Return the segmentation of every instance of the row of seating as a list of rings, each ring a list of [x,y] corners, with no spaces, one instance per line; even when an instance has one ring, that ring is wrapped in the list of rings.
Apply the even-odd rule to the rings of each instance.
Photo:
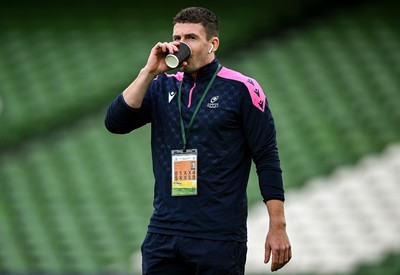
[[[0,62],[0,80],[3,111],[0,115],[0,270],[29,273],[42,271],[55,273],[82,272],[86,274],[110,271],[121,273],[132,270],[131,253],[140,247],[152,209],[151,203],[153,188],[152,170],[150,158],[150,131],[149,126],[127,136],[116,136],[107,133],[103,125],[105,107],[131,79],[135,65],[143,63],[145,57],[137,54],[138,48],[147,49],[153,42],[140,36],[144,33],[102,25],[102,29],[86,31],[43,29],[39,32],[6,31],[0,37],[0,56],[4,62]],[[234,58],[221,61],[226,65],[256,78],[264,87],[277,123],[278,139],[286,189],[300,189],[309,178],[327,174],[337,166],[352,163],[366,154],[377,152],[388,144],[400,138],[399,117],[398,69],[399,33],[384,17],[365,25],[359,24],[365,15],[361,12],[318,21],[301,30],[294,30],[275,40],[266,39],[249,52],[240,50]],[[248,190],[250,206],[261,201],[254,168]],[[46,134],[22,143],[16,141],[40,130]],[[52,129],[56,124],[74,122],[56,131]],[[94,113],[78,120],[79,115]],[[7,150],[1,150],[10,144],[15,146]]]
[[[0,36],[0,81],[1,85],[0,100],[3,107],[0,114],[0,121],[3,131],[0,132],[0,150],[8,146],[17,144],[33,135],[44,134],[61,123],[70,123],[78,119],[78,115],[87,115],[102,107],[117,93],[131,81],[132,77],[145,62],[150,48],[158,41],[169,41],[171,37],[172,17],[178,9],[182,8],[180,3],[171,3],[162,10],[154,9],[149,13],[146,3],[136,3],[129,8],[129,3],[118,1],[111,7],[106,3],[93,3],[89,1],[76,7],[72,2],[52,4],[51,14],[45,3],[32,5],[30,3],[20,4],[7,3],[1,8],[4,13],[0,17],[0,25],[4,26]],[[221,26],[224,30],[220,37],[226,42],[226,46],[222,46],[219,52],[227,52],[230,46],[239,40],[238,32],[244,33],[239,39],[247,39],[246,33],[253,34],[247,30],[264,26],[270,29],[277,24],[279,14],[284,15],[290,11],[277,4],[267,4],[275,7],[266,11],[251,9],[252,1],[248,1],[246,8],[232,3],[228,11],[223,4],[216,2],[211,4],[221,18]],[[293,0],[288,0],[295,9],[289,12],[294,13],[308,2],[317,2],[314,0],[307,0],[300,4]],[[269,17],[268,21],[264,22],[265,15]],[[242,12],[250,9],[252,12]]]
[[[385,263],[385,258],[392,253],[393,262],[400,249],[400,238],[398,234],[400,227],[400,208],[398,207],[400,190],[400,143],[387,146],[382,153],[363,157],[356,165],[340,167],[328,176],[311,179],[300,191],[289,190],[285,204],[285,210],[288,223],[287,229],[293,246],[292,251],[294,256],[289,265],[282,270],[282,274],[354,274],[364,274],[359,271],[378,262]],[[268,218],[265,214],[265,207],[260,204],[251,211],[249,217],[249,234],[247,271],[251,274],[260,274],[265,273],[265,266],[258,256],[263,254],[264,245],[261,241],[265,236],[265,227],[268,223]],[[380,269],[374,265],[375,274],[395,274],[400,270],[398,265],[382,268],[382,272],[375,272]],[[369,249],[373,243],[373,254]]]
[[[328,24],[317,23],[305,31],[293,31],[280,41],[267,41],[250,54],[241,53],[247,57],[245,63],[231,62],[233,66],[244,69],[248,74],[260,79],[264,86],[277,122],[279,140],[285,145],[280,147],[285,160],[293,155],[302,156],[296,158],[297,168],[293,167],[295,161],[286,161],[288,174],[297,178],[288,178],[289,183],[295,185],[312,175],[326,174],[339,164],[352,163],[366,153],[380,151],[385,144],[398,140],[399,136],[398,125],[400,121],[399,109],[394,102],[400,102],[398,73],[399,75],[398,58],[395,53],[400,49],[396,27],[387,23],[383,24],[379,18],[370,20],[367,31],[363,25],[356,24],[358,19],[343,19],[339,17]],[[388,42],[382,42],[378,39],[382,33],[391,34],[393,41],[390,46],[398,49],[391,54],[384,51]]]
[[[0,176],[1,180],[0,200],[6,212],[10,215],[0,230],[0,258],[3,254],[0,270],[28,271],[99,272],[99,267],[120,272],[127,271],[130,264],[129,255],[133,248],[140,246],[151,211],[152,189],[151,164],[143,160],[141,156],[150,154],[149,148],[143,147],[143,143],[148,143],[148,128],[142,130],[145,134],[137,135],[136,143],[129,142],[129,136],[121,139],[105,132],[100,115],[85,121],[75,129],[50,136],[45,144],[39,141],[1,158]]]

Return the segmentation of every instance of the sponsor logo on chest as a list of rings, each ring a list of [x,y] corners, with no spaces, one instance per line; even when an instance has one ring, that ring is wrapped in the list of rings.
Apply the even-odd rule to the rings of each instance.
[[[211,98],[209,103],[207,103],[207,107],[213,109],[214,109],[219,107],[219,103],[217,102],[219,98],[219,96],[215,96]]]

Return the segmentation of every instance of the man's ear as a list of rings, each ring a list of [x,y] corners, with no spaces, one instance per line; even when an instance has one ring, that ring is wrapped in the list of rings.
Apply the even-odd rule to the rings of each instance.
[[[210,48],[208,52],[209,53],[217,51],[219,44],[219,39],[218,37],[214,37],[211,39],[211,43]]]

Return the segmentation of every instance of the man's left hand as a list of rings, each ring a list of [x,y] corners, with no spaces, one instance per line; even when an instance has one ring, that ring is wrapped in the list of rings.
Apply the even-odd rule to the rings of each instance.
[[[290,260],[292,256],[291,247],[288,236],[284,227],[280,228],[270,228],[270,229],[267,235],[265,245],[265,255],[264,264],[268,263],[270,259],[272,253],[271,271],[276,271],[286,265]]]

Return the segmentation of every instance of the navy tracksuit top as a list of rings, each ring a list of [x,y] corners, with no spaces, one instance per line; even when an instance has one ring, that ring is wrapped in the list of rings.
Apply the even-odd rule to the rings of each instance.
[[[208,239],[245,242],[247,238],[246,222],[247,218],[247,198],[246,191],[252,159],[256,166],[261,193],[264,200],[275,199],[284,200],[284,194],[280,164],[276,141],[276,133],[273,119],[263,90],[255,80],[225,67],[221,68],[199,110],[189,134],[187,149],[198,149],[198,196],[171,197],[171,150],[183,149],[183,142],[180,125],[180,116],[178,106],[178,89],[182,80],[182,115],[186,130],[197,105],[218,65],[216,58],[213,62],[200,69],[195,80],[191,75],[181,72],[173,74],[160,74],[152,82],[139,109],[133,109],[127,105],[121,94],[112,102],[107,111],[105,122],[107,129],[113,133],[124,134],[151,122],[151,139],[153,170],[155,180],[154,195],[154,211],[148,228],[149,232]]]

